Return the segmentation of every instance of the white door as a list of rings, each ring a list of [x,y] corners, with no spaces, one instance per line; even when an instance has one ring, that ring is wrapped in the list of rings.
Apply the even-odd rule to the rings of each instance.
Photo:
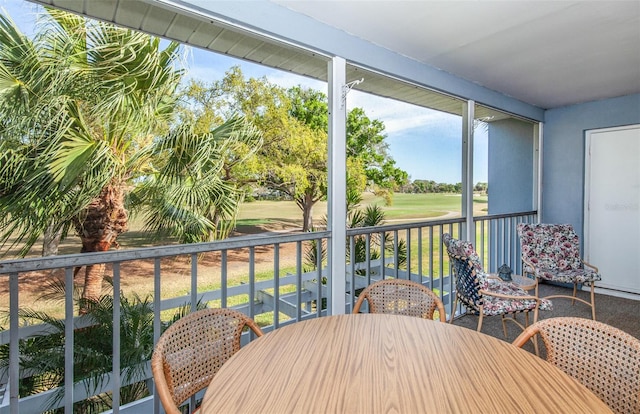
[[[640,125],[587,131],[586,139],[585,188],[585,223],[584,256],[586,261],[598,267],[603,278],[595,286],[631,293],[640,294]]]

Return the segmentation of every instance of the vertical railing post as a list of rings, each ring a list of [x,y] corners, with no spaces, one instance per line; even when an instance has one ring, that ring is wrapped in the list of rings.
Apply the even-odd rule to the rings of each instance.
[[[473,100],[469,100],[464,104],[463,119],[463,127],[462,168],[463,172],[462,179],[462,214],[466,219],[465,228],[466,226],[466,232],[465,236],[468,241],[475,242],[475,228],[473,220],[473,149],[474,114],[475,104]]]
[[[64,404],[65,414],[73,414],[74,386],[74,355],[75,351],[74,346],[74,300],[73,296],[74,290],[74,269],[68,266],[65,270],[65,351],[64,399]]]
[[[191,312],[197,311],[198,297],[198,255],[194,252],[191,256],[191,270],[190,293],[190,298]]]
[[[533,210],[537,211],[538,218],[536,222],[540,222],[542,218],[542,189],[543,167],[543,122],[534,124],[534,158],[533,162],[534,168],[533,181]]]
[[[154,338],[154,348],[160,337],[162,328],[161,319],[161,258],[158,257],[154,259],[154,290],[153,302],[154,318],[153,322]],[[160,402],[155,385],[153,381],[153,393],[154,397],[153,406],[153,413],[158,414],[160,411]]]
[[[19,362],[20,358],[19,351],[19,276],[17,272],[9,274],[9,286],[10,308],[9,318],[10,320],[10,327],[9,362],[9,384],[8,384],[10,399],[10,414],[19,414],[19,373],[20,375]]]
[[[278,243],[274,245],[274,265],[273,269],[274,273],[274,312],[273,310],[274,320],[273,324],[275,330],[280,326],[280,244]],[[321,244],[321,239],[317,242]]]
[[[112,413],[117,414],[120,410],[121,367],[121,294],[121,281],[120,262],[113,262],[113,321],[112,344],[112,379],[113,383],[112,394]]]
[[[328,180],[328,228],[331,232],[328,251],[328,260],[330,272],[328,276],[329,287],[328,310],[331,314],[345,314],[345,304],[346,280],[345,274],[346,266],[346,94],[347,90],[346,81],[346,61],[339,57],[335,57],[328,63],[329,83],[328,91],[329,113],[329,138],[328,147],[329,151]]]

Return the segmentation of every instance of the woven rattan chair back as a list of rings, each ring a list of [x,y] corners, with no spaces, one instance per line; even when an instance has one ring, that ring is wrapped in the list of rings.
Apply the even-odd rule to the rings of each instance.
[[[226,309],[205,309],[194,312],[180,319],[167,328],[158,341],[154,349],[151,364],[156,391],[167,414],[179,414],[179,406],[197,392],[207,387],[213,377],[227,360],[240,349],[240,339],[244,328],[248,327],[258,336],[262,336],[262,332],[252,319],[237,310]]]
[[[616,413],[640,413],[640,340],[612,326],[589,319],[570,317],[558,317],[539,321],[528,328],[512,343],[520,348],[534,335],[539,334],[546,348],[546,360],[576,379],[588,388],[606,403]]]
[[[438,318],[441,322],[446,322],[446,313],[443,303],[437,295],[432,291],[419,283],[413,281],[402,279],[385,279],[376,282],[370,285],[361,292],[353,309],[353,313],[359,313],[362,305],[366,299],[368,304],[370,313],[381,313],[405,315],[429,319],[434,319],[434,315],[437,310]]]

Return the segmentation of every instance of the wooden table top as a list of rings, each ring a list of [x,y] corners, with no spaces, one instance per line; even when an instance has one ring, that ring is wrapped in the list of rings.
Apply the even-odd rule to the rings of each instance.
[[[201,406],[202,413],[424,413],[601,413],[612,412],[593,393],[554,366],[526,351],[508,343],[470,329],[414,317],[380,314],[352,314],[316,318],[279,328],[251,342],[224,364],[209,386]]]

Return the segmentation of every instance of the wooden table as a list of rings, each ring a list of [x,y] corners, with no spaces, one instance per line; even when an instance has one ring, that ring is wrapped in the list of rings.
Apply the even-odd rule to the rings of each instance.
[[[226,362],[210,384],[202,403],[202,413],[418,413],[602,413],[611,412],[593,393],[555,367],[532,354],[508,343],[466,328],[413,317],[381,314],[358,314],[324,317],[300,322],[280,328],[248,344]]]

